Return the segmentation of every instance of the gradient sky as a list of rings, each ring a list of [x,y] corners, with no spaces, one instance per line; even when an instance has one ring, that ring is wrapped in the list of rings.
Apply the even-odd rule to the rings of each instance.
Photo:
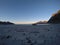
[[[60,9],[60,0],[0,0],[0,20],[3,21],[8,21],[16,23],[21,23],[19,24],[24,23],[28,23],[35,22],[43,20],[49,20],[49,19],[53,13],[54,13],[58,10]]]

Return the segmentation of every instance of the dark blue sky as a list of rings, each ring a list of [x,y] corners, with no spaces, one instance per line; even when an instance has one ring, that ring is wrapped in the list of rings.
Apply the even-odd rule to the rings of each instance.
[[[51,16],[52,14],[56,12],[56,11],[60,9],[60,0],[0,0],[0,20],[3,21],[10,21],[16,23],[29,23],[43,20],[48,20]]]

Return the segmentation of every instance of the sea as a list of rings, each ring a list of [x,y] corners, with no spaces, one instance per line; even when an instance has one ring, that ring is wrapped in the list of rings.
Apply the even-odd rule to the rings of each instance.
[[[0,25],[0,45],[60,45],[60,24],[40,24],[36,25],[28,24],[17,24],[13,25]]]

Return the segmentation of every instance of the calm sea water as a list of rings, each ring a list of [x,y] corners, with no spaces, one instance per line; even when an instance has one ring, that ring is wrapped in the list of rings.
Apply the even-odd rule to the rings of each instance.
[[[17,24],[15,25],[0,25],[0,44],[3,45],[60,45],[60,24],[41,24],[37,25],[25,24]]]

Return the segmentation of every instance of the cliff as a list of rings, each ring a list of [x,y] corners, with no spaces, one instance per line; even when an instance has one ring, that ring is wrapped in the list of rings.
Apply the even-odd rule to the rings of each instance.
[[[48,23],[54,23],[52,24],[60,23],[60,9],[58,12],[52,15],[52,16],[48,21]]]

